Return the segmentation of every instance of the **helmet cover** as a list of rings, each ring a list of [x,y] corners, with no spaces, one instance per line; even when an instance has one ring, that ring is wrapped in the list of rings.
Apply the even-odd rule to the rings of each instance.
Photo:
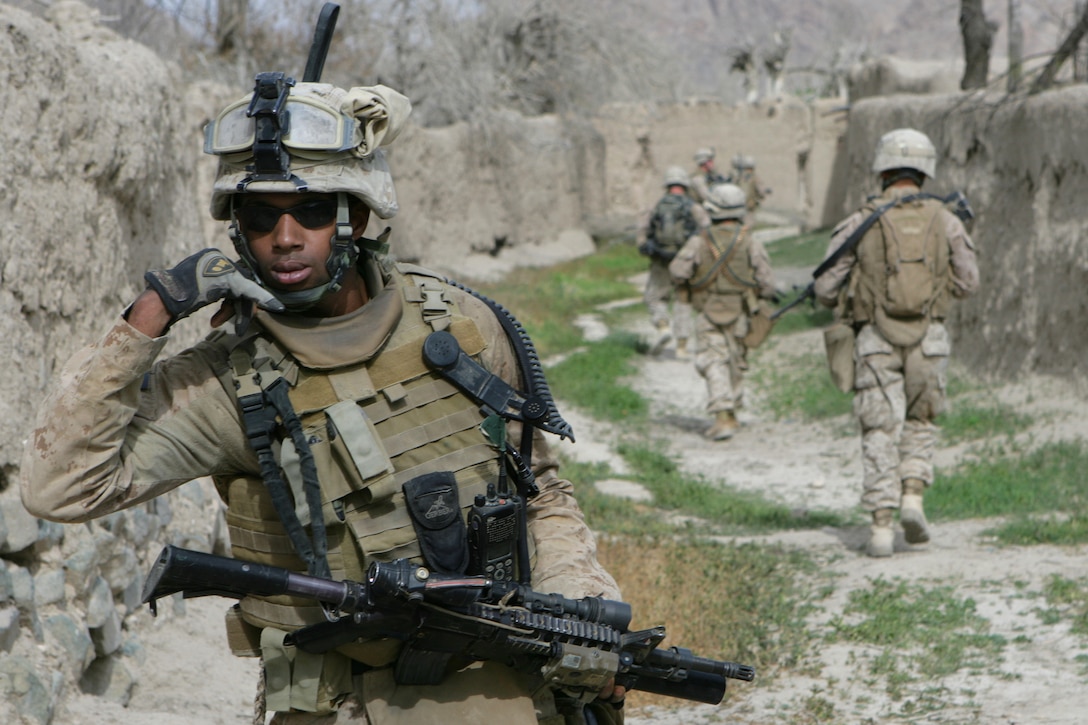
[[[687,189],[689,185],[689,178],[685,169],[679,166],[671,166],[666,169],[663,186],[668,187],[675,185],[682,186]]]
[[[889,170],[902,168],[913,169],[922,173],[931,178],[935,178],[936,162],[936,149],[928,136],[914,129],[900,128],[884,134],[877,143],[872,170],[878,174]]]
[[[739,220],[744,218],[747,212],[746,204],[747,200],[747,195],[741,188],[733,184],[726,183],[715,185],[709,189],[708,198],[703,204],[713,221],[721,221],[731,219]]]
[[[243,126],[232,134],[219,127],[232,122],[240,124],[254,123],[236,110],[248,103],[251,95],[229,105],[209,127],[205,150],[221,157],[212,193],[211,212],[214,219],[230,220],[231,196],[241,193],[295,193],[300,192],[329,193],[344,192],[359,199],[382,219],[396,215],[398,208],[392,177],[381,147],[393,141],[403,128],[411,109],[409,99],[391,88],[380,86],[344,90],[328,84],[302,82],[290,88],[289,102],[298,102],[297,108],[308,113],[292,112],[291,117],[293,124],[284,140],[290,163],[291,180],[252,179],[253,148],[219,150],[214,139],[252,135],[251,127]],[[322,149],[303,143],[309,132],[317,139],[321,134],[314,131],[322,124],[336,123],[341,119],[346,119],[345,144],[338,140]],[[314,123],[314,128],[306,128],[305,123]]]

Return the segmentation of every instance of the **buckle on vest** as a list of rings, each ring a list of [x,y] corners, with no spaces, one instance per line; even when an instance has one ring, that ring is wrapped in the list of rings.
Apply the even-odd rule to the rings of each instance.
[[[271,448],[272,440],[272,434],[275,430],[277,425],[276,412],[274,407],[266,403],[263,391],[258,391],[238,398],[242,413],[246,434],[251,446],[255,451]],[[282,378],[272,384],[277,384]]]

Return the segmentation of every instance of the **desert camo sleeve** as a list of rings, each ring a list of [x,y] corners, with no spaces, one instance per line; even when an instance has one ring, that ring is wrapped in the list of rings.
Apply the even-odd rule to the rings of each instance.
[[[43,401],[25,447],[21,468],[21,494],[27,510],[42,518],[65,522],[79,522],[102,516],[147,500],[192,479],[221,472],[258,469],[240,427],[236,406],[214,373],[219,355],[216,346],[204,342],[177,356],[154,363],[167,338],[150,339],[120,319],[102,339],[77,353],[67,364],[55,386]]]
[[[534,433],[533,468],[540,493],[529,502],[527,508],[528,527],[535,546],[532,585],[535,590],[559,593],[567,597],[600,596],[615,599],[621,598],[619,588],[614,579],[597,560],[596,540],[574,495],[574,484],[559,476],[557,463],[546,435],[537,429]],[[483,362],[489,369],[515,387],[519,387],[516,357],[506,336],[491,310],[474,298],[466,296],[457,298],[462,311],[474,319],[489,343]],[[512,422],[509,426],[509,440],[520,441],[521,429],[520,423]]]

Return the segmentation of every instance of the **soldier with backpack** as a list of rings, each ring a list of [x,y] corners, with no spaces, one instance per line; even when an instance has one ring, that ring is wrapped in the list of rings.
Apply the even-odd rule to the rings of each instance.
[[[776,296],[773,272],[768,255],[761,242],[752,238],[746,223],[746,199],[742,190],[732,183],[712,186],[705,207],[712,221],[712,226],[689,239],[667,268],[674,282],[684,287],[698,315],[695,326],[698,350],[695,360],[696,369],[706,381],[708,392],[707,411],[716,418],[704,434],[710,440],[727,440],[740,428],[735,413],[743,401],[742,380],[747,367],[747,351],[758,343],[753,334],[753,318],[760,312],[761,300],[772,300]]]
[[[907,544],[928,543],[930,535],[922,506],[923,493],[933,482],[933,456],[939,429],[932,421],[945,407],[946,372],[952,343],[944,321],[954,298],[964,298],[978,289],[979,275],[974,247],[961,219],[947,209],[942,199],[920,191],[925,179],[935,177],[936,149],[928,137],[915,129],[903,128],[886,133],[877,144],[873,169],[881,180],[882,192],[834,229],[827,256],[835,254],[861,227],[869,225],[855,245],[814,280],[814,293],[821,303],[834,309],[848,342],[853,339],[853,371],[846,362],[843,389],[854,391],[854,409],[861,427],[864,474],[862,507],[873,515],[868,556],[890,557],[894,549],[893,513],[897,508]]]
[[[659,355],[675,335],[677,359],[686,359],[690,357],[686,344],[692,333],[690,304],[676,292],[668,273],[668,264],[689,238],[711,224],[706,211],[688,196],[688,176],[683,168],[674,165],[666,170],[664,181],[666,193],[657,203],[639,234],[639,251],[651,260],[644,296],[656,332],[648,349],[651,355]],[[669,300],[673,299],[673,311],[670,330]]]

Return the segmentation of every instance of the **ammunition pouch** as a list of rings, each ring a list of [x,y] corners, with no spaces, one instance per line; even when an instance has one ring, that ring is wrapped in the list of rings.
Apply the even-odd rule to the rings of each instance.
[[[853,390],[855,381],[855,372],[854,351],[856,335],[853,327],[842,322],[836,322],[824,331],[825,348],[832,381],[836,388],[843,392],[849,392]]]
[[[770,334],[773,327],[774,323],[765,307],[761,305],[749,318],[749,329],[747,334],[742,340],[745,346],[749,349],[754,349],[763,343]]]

